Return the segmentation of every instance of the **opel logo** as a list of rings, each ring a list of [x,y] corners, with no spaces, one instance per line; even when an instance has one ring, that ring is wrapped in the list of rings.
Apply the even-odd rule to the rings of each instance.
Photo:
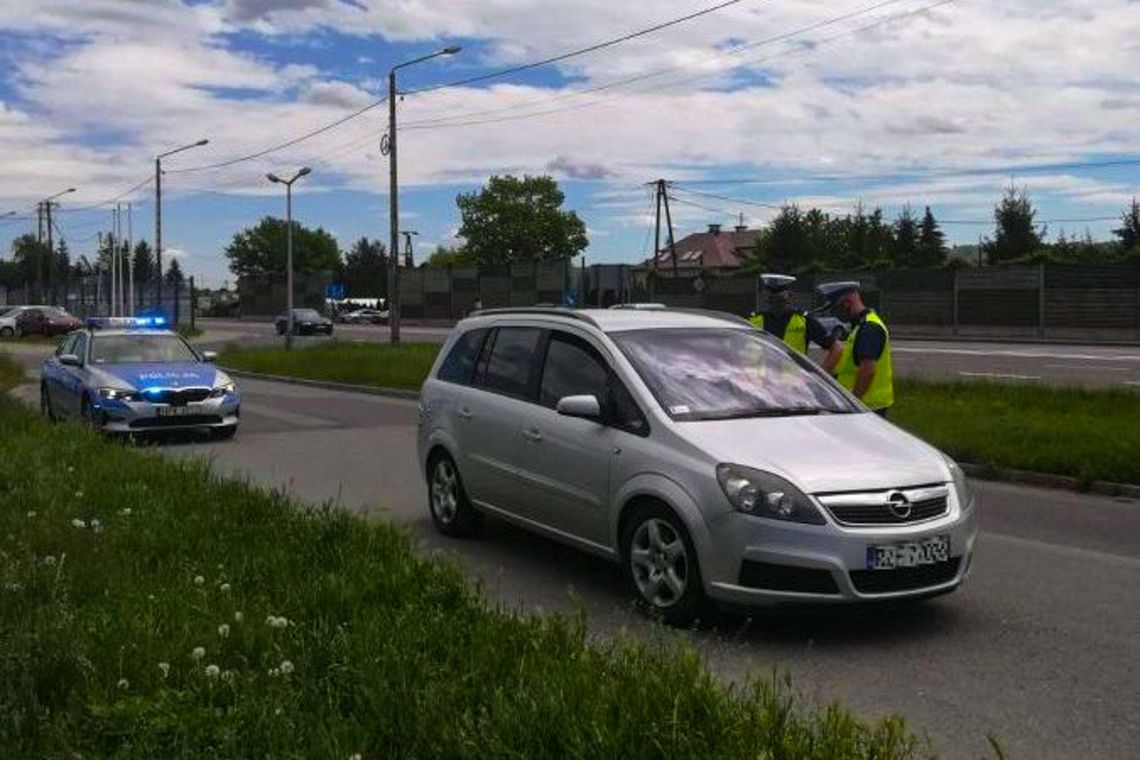
[[[904,494],[898,491],[891,491],[887,497],[887,506],[890,512],[897,518],[901,520],[905,520],[910,517],[912,510],[912,505]]]

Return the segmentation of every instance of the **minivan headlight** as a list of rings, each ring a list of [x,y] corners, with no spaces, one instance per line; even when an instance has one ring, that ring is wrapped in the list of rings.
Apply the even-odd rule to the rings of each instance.
[[[761,517],[788,521],[821,525],[827,521],[805,494],[788,481],[773,474],[736,464],[722,464],[717,466],[717,479],[730,503],[739,511]]]
[[[946,457],[947,465],[951,473],[953,483],[958,500],[961,509],[965,510],[969,507],[974,497],[972,489],[964,472],[956,462],[948,457]]]

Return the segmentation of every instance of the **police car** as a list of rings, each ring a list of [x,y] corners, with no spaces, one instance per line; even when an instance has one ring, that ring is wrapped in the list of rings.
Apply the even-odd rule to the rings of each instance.
[[[179,429],[203,429],[216,438],[230,438],[236,433],[240,414],[240,396],[232,380],[213,365],[214,352],[198,352],[179,335],[166,329],[163,317],[91,318],[85,328],[70,332],[53,355],[43,363],[41,373],[41,411],[51,419],[77,418],[107,432],[126,434]]]

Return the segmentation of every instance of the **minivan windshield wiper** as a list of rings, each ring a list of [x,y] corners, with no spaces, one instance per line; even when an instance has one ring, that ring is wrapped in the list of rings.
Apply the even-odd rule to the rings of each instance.
[[[795,416],[811,416],[823,414],[838,414],[847,413],[846,410],[819,407],[800,406],[796,407],[783,407],[717,411],[688,415],[682,418],[688,421],[704,421],[755,418],[790,417]]]

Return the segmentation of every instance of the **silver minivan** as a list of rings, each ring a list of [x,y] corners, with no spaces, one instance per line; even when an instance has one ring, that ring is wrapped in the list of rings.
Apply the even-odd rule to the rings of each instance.
[[[918,598],[951,592],[966,579],[978,527],[974,500],[962,471],[949,457],[869,411],[806,358],[743,321],[725,314],[671,309],[580,310],[538,308],[485,310],[461,322],[447,341],[420,394],[418,452],[427,482],[431,517],[442,534],[472,535],[489,514],[620,563],[632,589],[650,612],[675,625],[697,618],[709,600],[747,606]]]

